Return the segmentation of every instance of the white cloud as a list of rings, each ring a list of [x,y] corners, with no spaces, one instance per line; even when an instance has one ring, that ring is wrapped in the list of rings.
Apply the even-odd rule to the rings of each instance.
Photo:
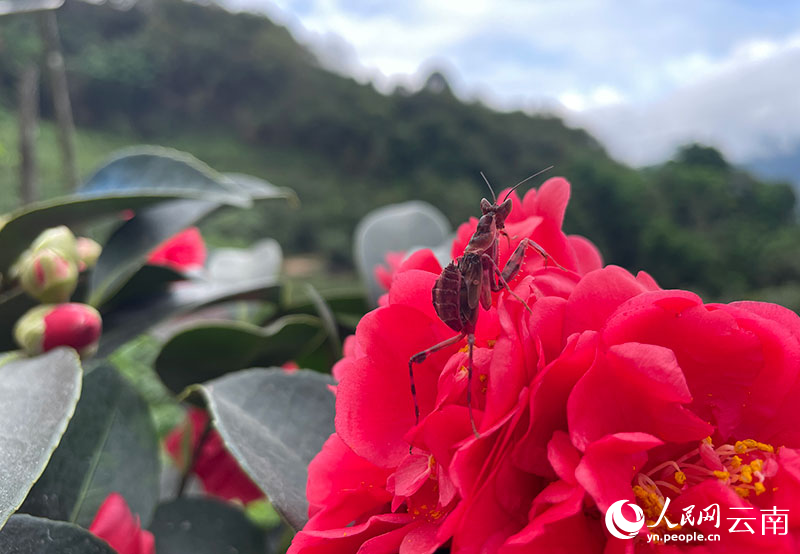
[[[736,48],[728,58],[719,61],[707,69],[705,78],[679,89],[657,101],[639,106],[626,105],[577,113],[573,111],[564,113],[571,122],[585,126],[607,145],[612,154],[633,164],[646,164],[658,162],[670,156],[678,145],[693,141],[700,141],[719,147],[735,161],[743,162],[757,158],[789,152],[800,144],[800,105],[797,94],[797,69],[800,65],[800,42],[794,36],[782,42],[766,41],[744,44]]]
[[[430,70],[443,67],[456,92],[466,98],[479,98],[498,108],[512,109],[559,105],[572,123],[585,125],[607,144],[613,154],[631,163],[650,163],[671,155],[676,145],[695,139],[719,145],[735,159],[742,160],[794,144],[800,133],[795,78],[800,37],[800,4],[784,3],[769,9],[760,4],[722,0],[651,0],[644,2],[616,2],[612,0],[531,1],[505,0],[410,0],[400,3],[358,0],[222,0],[235,8],[266,11],[270,17],[289,26],[297,38],[315,50],[328,67],[373,83],[385,92],[400,84],[412,89],[421,85]]]

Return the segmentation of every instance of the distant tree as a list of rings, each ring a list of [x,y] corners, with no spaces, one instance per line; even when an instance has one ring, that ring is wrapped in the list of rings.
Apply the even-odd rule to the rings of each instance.
[[[719,169],[728,169],[729,165],[722,154],[714,148],[695,143],[681,147],[678,151],[675,157],[676,161],[687,165],[702,166]]]

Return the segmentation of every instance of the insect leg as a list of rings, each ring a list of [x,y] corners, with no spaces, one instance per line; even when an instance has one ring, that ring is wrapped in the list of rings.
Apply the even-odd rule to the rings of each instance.
[[[484,255],[483,259],[489,261],[493,267],[499,282],[498,284],[491,283],[492,287],[492,290],[496,292],[504,288],[516,299],[521,302],[528,312],[532,314],[533,313],[531,309],[524,300],[511,289],[498,266],[488,255]]]
[[[467,334],[469,356],[468,367],[467,396],[468,413],[473,432],[476,438],[481,438],[475,423],[472,406],[472,386],[473,364],[473,348],[474,350],[475,337],[474,333]]]
[[[551,259],[558,268],[568,271],[557,262],[539,245],[535,242],[527,238],[523,238],[515,250],[509,258],[502,272],[502,278],[508,281],[512,280],[521,267],[527,247],[531,247],[545,259],[545,267]]]
[[[421,363],[431,354],[457,343],[467,335],[463,332],[459,334],[435,345],[412,356],[409,360],[409,372],[411,392],[414,404],[415,416],[415,421],[417,425],[419,422],[419,407],[416,392],[413,370],[413,363]]]

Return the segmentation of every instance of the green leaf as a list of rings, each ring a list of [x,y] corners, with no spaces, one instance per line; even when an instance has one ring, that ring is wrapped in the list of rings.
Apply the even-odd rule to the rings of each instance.
[[[300,370],[289,374],[278,368],[266,369],[252,369],[230,374],[198,387],[205,398],[217,429],[230,452],[253,480],[266,494],[277,511],[296,529],[302,528],[307,519],[306,481],[308,465],[334,430],[334,396],[327,386],[333,383],[331,378],[312,371]]]
[[[217,202],[194,200],[176,200],[151,207],[138,213],[114,232],[104,246],[101,254],[90,276],[88,302],[95,306],[100,306],[123,287],[139,269],[145,265],[150,254],[158,245],[217,209],[222,205]]]
[[[187,313],[208,305],[235,299],[255,299],[264,297],[267,292],[277,289],[278,284],[276,280],[267,277],[228,284],[222,283],[195,281],[180,284],[169,291],[143,298],[134,304],[102,314],[104,329],[98,352],[98,357],[105,357],[126,342],[141,334],[165,319]]]
[[[256,366],[279,366],[318,346],[325,336],[320,320],[316,317],[304,315],[292,315],[281,318],[264,328],[242,322],[230,321],[204,322],[176,333],[163,347],[155,363],[155,368],[165,385],[177,394],[190,385],[207,381],[233,371]]]
[[[87,374],[84,379],[84,391],[73,418],[59,446],[42,476],[31,491],[22,508],[28,514],[68,521],[88,527],[100,506],[111,492],[121,493],[132,510],[148,523],[158,500],[158,481],[160,473],[157,436],[147,406],[133,388],[111,366],[103,365]]]
[[[312,284],[306,282],[306,290],[313,303],[320,318],[327,332],[328,339],[334,351],[334,354],[337,359],[341,357],[342,353],[342,343],[339,334],[338,329],[334,315],[329,305]]]
[[[144,298],[166,290],[171,283],[188,279],[187,275],[169,267],[154,265],[143,265],[116,294],[107,300],[103,307],[107,311],[124,305],[129,302],[137,302]]]
[[[132,192],[138,195],[150,191],[165,191],[184,192],[183,197],[191,197],[219,203],[228,203],[245,207],[251,205],[251,196],[233,181],[219,173],[189,154],[168,148],[153,146],[135,146],[118,151],[79,188],[78,193],[83,196],[106,194],[113,192]]]
[[[249,554],[263,554],[265,546],[265,534],[250,521],[239,507],[210,498],[181,498],[158,506],[150,530],[154,535],[158,554],[217,554],[226,553]]]
[[[122,188],[138,190],[153,183],[178,188],[202,189],[207,191],[202,200],[179,200],[146,209],[120,227],[107,242],[92,274],[89,289],[89,303],[98,306],[123,286],[146,262],[149,255],[159,244],[217,210],[225,203],[248,207],[256,200],[290,198],[294,193],[253,177],[235,174],[233,179],[215,172],[187,154],[168,150],[142,147],[127,151],[100,170],[80,191],[93,193]]]
[[[320,293],[328,307],[332,313],[337,324],[352,332],[361,317],[371,309],[365,297],[363,289],[359,287],[339,290],[330,290]],[[319,312],[307,291],[302,291],[298,298],[290,298],[285,301],[285,311],[289,313],[299,313],[314,314]]]
[[[59,225],[80,226],[98,218],[118,214],[127,209],[137,211],[164,201],[198,195],[186,191],[164,190],[165,191],[136,194],[132,192],[111,193],[103,196],[95,195],[85,197],[77,195],[63,197],[27,205],[0,218],[0,272],[5,272],[40,233],[47,228]]]
[[[76,353],[70,349],[59,348],[41,356],[21,359],[7,358],[0,368],[0,467],[2,471],[0,482],[0,528],[22,503],[31,488],[42,473],[62,437],[80,396],[82,370]]]
[[[377,299],[385,292],[374,277],[374,270],[377,265],[385,263],[385,255],[390,252],[406,252],[419,247],[433,247],[442,243],[451,232],[451,227],[445,216],[435,207],[423,201],[411,201],[383,207],[375,210],[366,215],[358,225],[355,232],[354,254],[356,265],[367,288],[367,293],[373,304],[377,304]]]
[[[88,531],[74,524],[21,514],[12,516],[5,527],[0,532],[0,552],[7,554],[118,554],[105,541],[96,537]]]
[[[259,200],[273,198],[278,194],[285,196],[289,202],[290,205],[295,206],[299,204],[296,194],[292,190],[276,186],[263,179],[246,174],[236,173],[224,173],[225,177],[229,179],[243,192],[247,194],[254,200]]]

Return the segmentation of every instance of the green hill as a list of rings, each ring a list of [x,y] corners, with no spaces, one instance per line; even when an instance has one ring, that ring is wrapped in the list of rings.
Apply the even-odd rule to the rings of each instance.
[[[421,91],[381,94],[371,87],[327,70],[284,28],[261,16],[229,13],[217,7],[178,0],[151,0],[125,12],[71,0],[58,12],[76,119],[81,131],[79,147],[84,171],[107,152],[126,143],[153,142],[188,150],[218,169],[251,173],[297,190],[303,205],[299,212],[266,207],[235,218],[219,218],[207,224],[210,232],[244,240],[266,235],[278,238],[289,253],[319,252],[335,266],[349,266],[352,229],[360,218],[372,207],[416,197],[436,204],[455,223],[475,214],[485,190],[477,172],[484,170],[499,188],[551,164],[573,183],[573,198],[566,223],[567,231],[586,235],[599,245],[607,261],[633,269],[647,268],[664,286],[690,287],[715,297],[794,294],[792,282],[800,276],[800,232],[795,221],[795,198],[790,186],[765,184],[730,166],[714,151],[700,147],[688,148],[666,165],[637,171],[611,160],[594,137],[551,116],[496,112],[478,103],[466,103],[453,95],[442,76],[435,73]],[[5,99],[14,98],[18,66],[36,52],[34,20],[27,15],[0,20],[0,92]],[[0,140],[8,152],[12,134],[10,116],[0,116]],[[8,156],[0,159],[0,178],[13,179]],[[46,149],[47,164],[55,164],[54,150]]]

